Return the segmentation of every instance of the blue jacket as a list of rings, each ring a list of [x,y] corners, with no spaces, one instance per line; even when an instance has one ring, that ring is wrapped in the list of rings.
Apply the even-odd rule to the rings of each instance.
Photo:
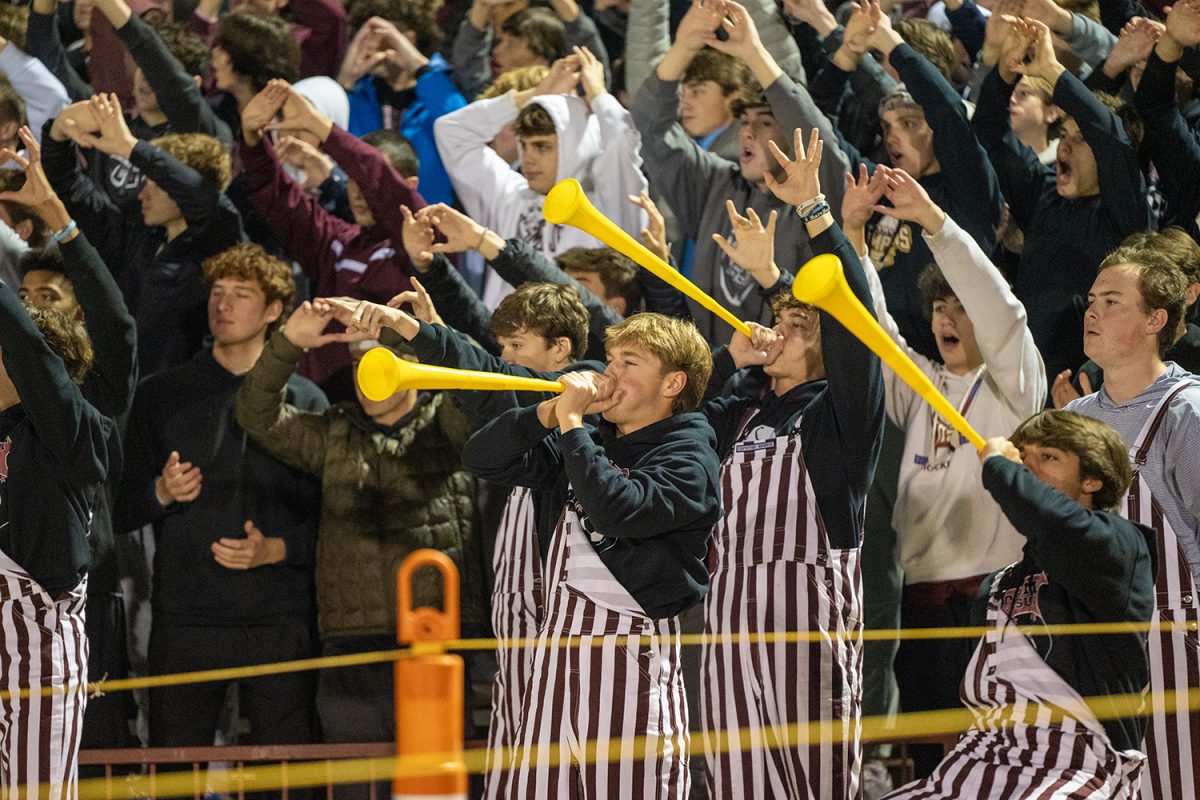
[[[349,133],[359,137],[383,128],[396,129],[408,139],[416,151],[419,161],[420,191],[429,203],[454,204],[454,195],[450,178],[443,165],[434,138],[434,122],[440,117],[465,106],[467,102],[450,78],[451,68],[440,54],[434,54],[426,67],[419,71],[415,87],[415,99],[405,103],[398,99],[409,93],[396,93],[370,75],[362,76],[348,93],[350,104]]]

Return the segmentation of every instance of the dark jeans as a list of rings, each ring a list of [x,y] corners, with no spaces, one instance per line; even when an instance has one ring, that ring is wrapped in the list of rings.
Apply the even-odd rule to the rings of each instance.
[[[961,708],[960,687],[967,664],[977,643],[976,639],[946,638],[942,639],[907,639],[901,641],[895,661],[896,680],[899,688],[901,709],[905,712],[912,712]],[[901,612],[902,629],[970,626],[970,613],[978,581],[969,579],[958,584],[941,605],[935,607],[911,601],[912,587],[906,587]],[[918,779],[928,777],[944,755],[942,746],[936,745],[914,745],[910,749]]]

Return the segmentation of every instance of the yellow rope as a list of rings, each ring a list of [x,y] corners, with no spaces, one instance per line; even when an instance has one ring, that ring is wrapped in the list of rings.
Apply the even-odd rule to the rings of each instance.
[[[256,764],[224,770],[201,771],[198,782],[204,791],[264,791],[385,780],[392,778],[427,776],[456,770],[461,762],[470,774],[480,774],[487,768],[489,749],[477,748],[464,751],[458,760],[453,753],[280,764]],[[691,749],[694,754],[780,747],[798,748],[817,741],[839,741],[837,726],[830,722],[812,722],[798,725],[732,729],[693,735]],[[957,735],[967,729],[974,719],[971,710],[964,708],[862,718],[861,740],[865,742],[894,740],[901,731],[905,737]],[[192,771],[112,778],[125,786],[119,791],[125,796],[191,796],[198,780]],[[1149,692],[1085,698],[1097,719],[1150,715]],[[657,740],[639,737],[624,739],[593,740],[585,744],[583,759],[590,763],[605,754],[608,760],[644,757],[649,748],[657,745]],[[108,779],[98,778],[79,781],[79,800],[102,800],[114,795]],[[530,750],[532,763],[555,763],[562,747],[556,743],[546,748]],[[1200,709],[1200,688],[1189,691],[1189,709]],[[1173,708],[1175,692],[1155,694]],[[515,748],[497,750],[498,757],[505,760],[516,754]]]
[[[302,671],[362,665],[449,652],[488,651],[504,648],[527,648],[539,644],[536,637],[515,639],[480,638],[418,643],[407,648],[306,659],[266,664],[134,678],[96,681],[87,684],[88,694],[95,696],[111,692],[195,683],[236,680]],[[723,634],[685,634],[678,637],[681,645],[815,642],[860,636],[865,641],[919,639],[978,638],[992,629],[988,625],[938,628],[882,629],[842,632],[807,631]],[[1168,631],[1178,628],[1194,631],[1200,626],[1196,621],[1135,623],[1123,622],[1015,626],[1026,635],[1097,635]],[[600,646],[614,642],[621,644],[641,637],[631,635],[627,637],[561,637],[547,641],[548,646],[562,647]],[[78,690],[77,686],[39,688],[36,692],[42,696]],[[23,687],[17,695],[23,699],[31,695],[35,690]],[[11,692],[0,690],[0,699],[10,698]]]

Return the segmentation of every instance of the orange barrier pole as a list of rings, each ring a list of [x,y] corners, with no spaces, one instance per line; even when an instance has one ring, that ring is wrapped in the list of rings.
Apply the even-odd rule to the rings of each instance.
[[[425,800],[433,798],[467,799],[467,771],[464,759],[464,666],[461,656],[445,654],[424,654],[396,661],[394,670],[397,765],[393,776],[393,800]],[[401,645],[454,640],[459,638],[459,575],[454,563],[442,551],[422,549],[411,553],[399,567],[397,591],[397,640]],[[412,609],[412,576],[421,567],[434,567],[441,572],[443,580],[444,611],[426,607]],[[423,774],[412,775],[413,764],[429,767]]]

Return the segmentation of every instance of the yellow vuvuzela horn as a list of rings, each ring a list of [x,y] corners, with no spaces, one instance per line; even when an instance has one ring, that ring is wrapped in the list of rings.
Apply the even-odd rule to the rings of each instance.
[[[985,447],[985,441],[939,391],[907,354],[898,347],[849,289],[840,258],[831,254],[822,254],[808,261],[796,274],[792,289],[794,297],[801,302],[816,306],[827,312],[858,338],[943,417],[953,427],[964,436],[980,451]]]
[[[714,299],[602,214],[591,204],[578,181],[569,177],[557,183],[547,195],[543,205],[543,214],[546,220],[554,224],[565,224],[580,229],[625,255],[727,322],[744,336],[751,337],[750,327]]]
[[[399,391],[407,389],[446,390],[502,390],[552,392],[560,392],[564,389],[560,382],[495,373],[422,365],[403,359],[384,347],[375,347],[364,354],[360,361],[357,372],[358,383],[364,395],[372,401],[382,401]]]

